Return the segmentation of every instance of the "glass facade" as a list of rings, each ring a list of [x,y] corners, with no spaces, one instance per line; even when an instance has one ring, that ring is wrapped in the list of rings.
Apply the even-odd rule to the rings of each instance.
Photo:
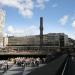
[[[25,37],[27,36],[21,37],[14,37],[16,36],[12,37],[8,37],[8,48],[9,46],[13,48],[13,49],[22,50],[39,50],[40,43],[40,39],[39,35],[34,35],[36,36],[29,36]],[[67,45],[68,45],[68,36],[63,33],[51,33],[43,35],[43,50],[46,49],[50,49],[48,50],[53,49],[56,48],[54,49],[58,48],[63,47]]]

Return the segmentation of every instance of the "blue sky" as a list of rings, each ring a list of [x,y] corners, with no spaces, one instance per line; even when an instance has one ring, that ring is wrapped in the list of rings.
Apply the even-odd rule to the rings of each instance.
[[[59,33],[61,32],[66,34],[70,36],[69,37],[73,38],[74,40],[75,38],[75,0],[0,0],[0,8],[4,8],[2,9],[6,12],[5,16],[5,20],[4,29],[3,31],[6,33],[14,35],[32,35],[39,34],[39,21],[41,16],[43,17],[44,21],[44,33],[48,33],[52,32],[50,33],[54,32]]]

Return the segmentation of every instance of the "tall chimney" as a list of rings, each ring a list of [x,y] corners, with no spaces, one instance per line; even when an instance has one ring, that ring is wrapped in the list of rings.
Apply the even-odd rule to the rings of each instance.
[[[43,17],[40,17],[40,50],[42,50],[43,42]]]

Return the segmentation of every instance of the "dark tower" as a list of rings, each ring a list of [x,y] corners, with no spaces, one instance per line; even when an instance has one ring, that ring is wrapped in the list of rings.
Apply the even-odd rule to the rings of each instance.
[[[40,50],[42,50],[43,46],[42,48],[43,44],[43,17],[40,17]]]

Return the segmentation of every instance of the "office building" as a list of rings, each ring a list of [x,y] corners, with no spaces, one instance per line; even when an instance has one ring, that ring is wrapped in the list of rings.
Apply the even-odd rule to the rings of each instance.
[[[31,36],[26,36],[20,37],[12,36],[8,37],[8,45],[6,45],[10,48],[14,49],[15,50],[20,50],[18,51],[23,50],[40,50],[40,36],[38,35],[35,35]],[[43,35],[43,43],[42,47],[43,45],[43,50],[59,50],[61,46],[62,47],[65,47],[69,45],[68,42],[69,44],[68,39],[68,35],[67,35],[63,33],[51,33]]]

